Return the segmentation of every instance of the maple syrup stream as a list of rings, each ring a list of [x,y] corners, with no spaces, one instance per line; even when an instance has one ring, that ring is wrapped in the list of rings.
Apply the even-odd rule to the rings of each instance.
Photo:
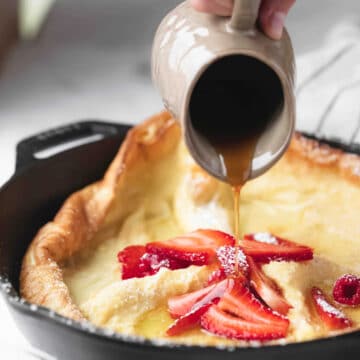
[[[232,141],[218,141],[211,141],[218,155],[221,159],[225,167],[227,181],[232,188],[233,193],[234,213],[234,235],[237,241],[235,255],[235,275],[240,271],[238,261],[238,253],[241,239],[240,228],[240,199],[241,191],[247,180],[250,178],[252,162],[255,152],[256,146],[260,136],[264,130],[266,124],[263,123],[251,128],[248,127],[242,134]]]
[[[283,95],[281,83],[276,73],[265,64],[253,57],[238,55],[234,55],[225,57],[210,65],[198,81],[193,91],[189,105],[191,122],[195,132],[205,138],[215,151],[221,164],[224,177],[229,185],[233,187],[234,201],[234,226],[236,239],[240,242],[240,200],[242,188],[251,175],[253,160],[258,142],[282,106],[283,102]],[[237,250],[235,255],[236,269],[238,268]]]
[[[232,116],[231,120],[223,121],[221,132],[218,127],[214,130],[210,122],[207,128],[203,132],[212,146],[223,165],[226,182],[232,187],[234,203],[234,235],[237,241],[235,255],[235,274],[239,272],[238,253],[241,239],[240,222],[241,216],[240,211],[240,204],[241,192],[245,184],[251,176],[252,162],[255,155],[256,147],[261,136],[265,131],[271,120],[269,116],[260,117],[260,121],[247,121],[242,122],[236,117]],[[246,114],[244,111],[244,118],[247,118]],[[225,119],[230,119],[227,118],[225,113]]]

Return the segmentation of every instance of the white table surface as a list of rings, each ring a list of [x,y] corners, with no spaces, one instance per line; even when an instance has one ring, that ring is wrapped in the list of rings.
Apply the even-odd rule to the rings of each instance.
[[[57,2],[48,22],[38,41],[19,44],[12,52],[0,78],[0,136],[1,158],[0,185],[11,176],[14,168],[15,146],[20,139],[40,131],[80,119],[100,119],[131,123],[136,123],[162,108],[159,97],[152,86],[149,73],[149,56],[152,36],[156,25],[166,11],[163,0],[129,0],[125,1],[107,0],[63,0]],[[299,55],[317,48],[322,44],[327,33],[338,23],[345,19],[360,20],[360,2],[354,0],[341,2],[336,0],[319,0],[312,2],[308,0],[299,0],[288,21],[288,27],[293,38],[296,54]],[[1,297],[0,300],[0,359],[33,359],[34,357],[24,351],[29,346],[14,324]],[[173,0],[166,3],[168,9],[178,2]]]

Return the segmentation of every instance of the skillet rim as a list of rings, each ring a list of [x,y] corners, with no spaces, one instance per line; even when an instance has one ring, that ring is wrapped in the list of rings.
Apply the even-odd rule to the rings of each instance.
[[[8,277],[5,273],[0,273],[0,290],[8,306],[12,307],[16,310],[36,318],[44,319],[55,324],[76,332],[108,342],[113,341],[117,344],[132,348],[141,346],[143,348],[155,351],[161,351],[175,350],[183,352],[223,352],[223,351],[240,353],[252,350],[265,350],[279,351],[290,348],[295,351],[299,347],[316,344],[324,346],[331,342],[352,338],[358,340],[360,339],[360,329],[355,329],[352,331],[323,338],[286,344],[262,345],[259,346],[259,342],[249,342],[250,346],[243,347],[229,346],[220,346],[194,345],[170,343],[165,340],[151,340],[140,336],[126,335],[96,326],[86,321],[76,321],[65,317],[48,308],[30,303],[24,299],[20,297]],[[344,151],[348,153],[352,153],[360,155],[360,144],[355,143],[349,144],[337,138],[329,138],[319,137],[313,134],[304,132],[299,132],[305,137]],[[17,178],[25,174],[30,169],[35,168],[37,164],[35,163],[16,170],[9,180],[5,184],[0,187],[0,193],[4,192]],[[118,135],[120,135],[120,131],[128,131],[132,126],[125,123],[112,123],[104,120],[104,124],[115,127],[119,129]],[[76,147],[57,154],[58,155],[66,152],[70,152],[78,147]],[[76,123],[87,124],[93,121],[81,121]],[[56,131],[57,127],[49,131]],[[99,143],[107,138],[97,141]]]

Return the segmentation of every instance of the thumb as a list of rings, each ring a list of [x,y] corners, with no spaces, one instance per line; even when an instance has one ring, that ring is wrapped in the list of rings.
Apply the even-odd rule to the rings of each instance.
[[[296,0],[263,0],[260,8],[259,19],[260,25],[266,35],[275,40],[279,40],[282,35],[285,19],[290,9],[294,4]]]

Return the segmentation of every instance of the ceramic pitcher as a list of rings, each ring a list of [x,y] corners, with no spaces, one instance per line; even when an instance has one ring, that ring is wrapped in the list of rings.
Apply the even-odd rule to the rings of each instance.
[[[194,159],[208,172],[221,180],[225,179],[221,163],[206,139],[194,126],[189,109],[196,86],[209,68],[223,60],[236,56],[245,65],[234,68],[229,68],[226,77],[239,77],[239,86],[243,85],[242,76],[252,86],[264,89],[270,94],[275,91],[268,82],[270,78],[279,83],[279,101],[275,104],[273,118],[269,126],[259,139],[252,162],[249,178],[253,178],[263,173],[279,159],[288,146],[294,128],[295,118],[294,79],[294,54],[289,36],[285,28],[282,37],[278,42],[269,38],[257,27],[256,21],[261,0],[235,0],[232,17],[221,17],[197,12],[185,1],[167,15],[160,24],[155,36],[152,53],[152,71],[153,81],[159,90],[166,108],[180,121],[187,146]],[[263,77],[256,69],[256,65],[270,74]],[[221,119],[219,119],[219,131],[221,131]],[[260,99],[258,106],[262,106]]]

